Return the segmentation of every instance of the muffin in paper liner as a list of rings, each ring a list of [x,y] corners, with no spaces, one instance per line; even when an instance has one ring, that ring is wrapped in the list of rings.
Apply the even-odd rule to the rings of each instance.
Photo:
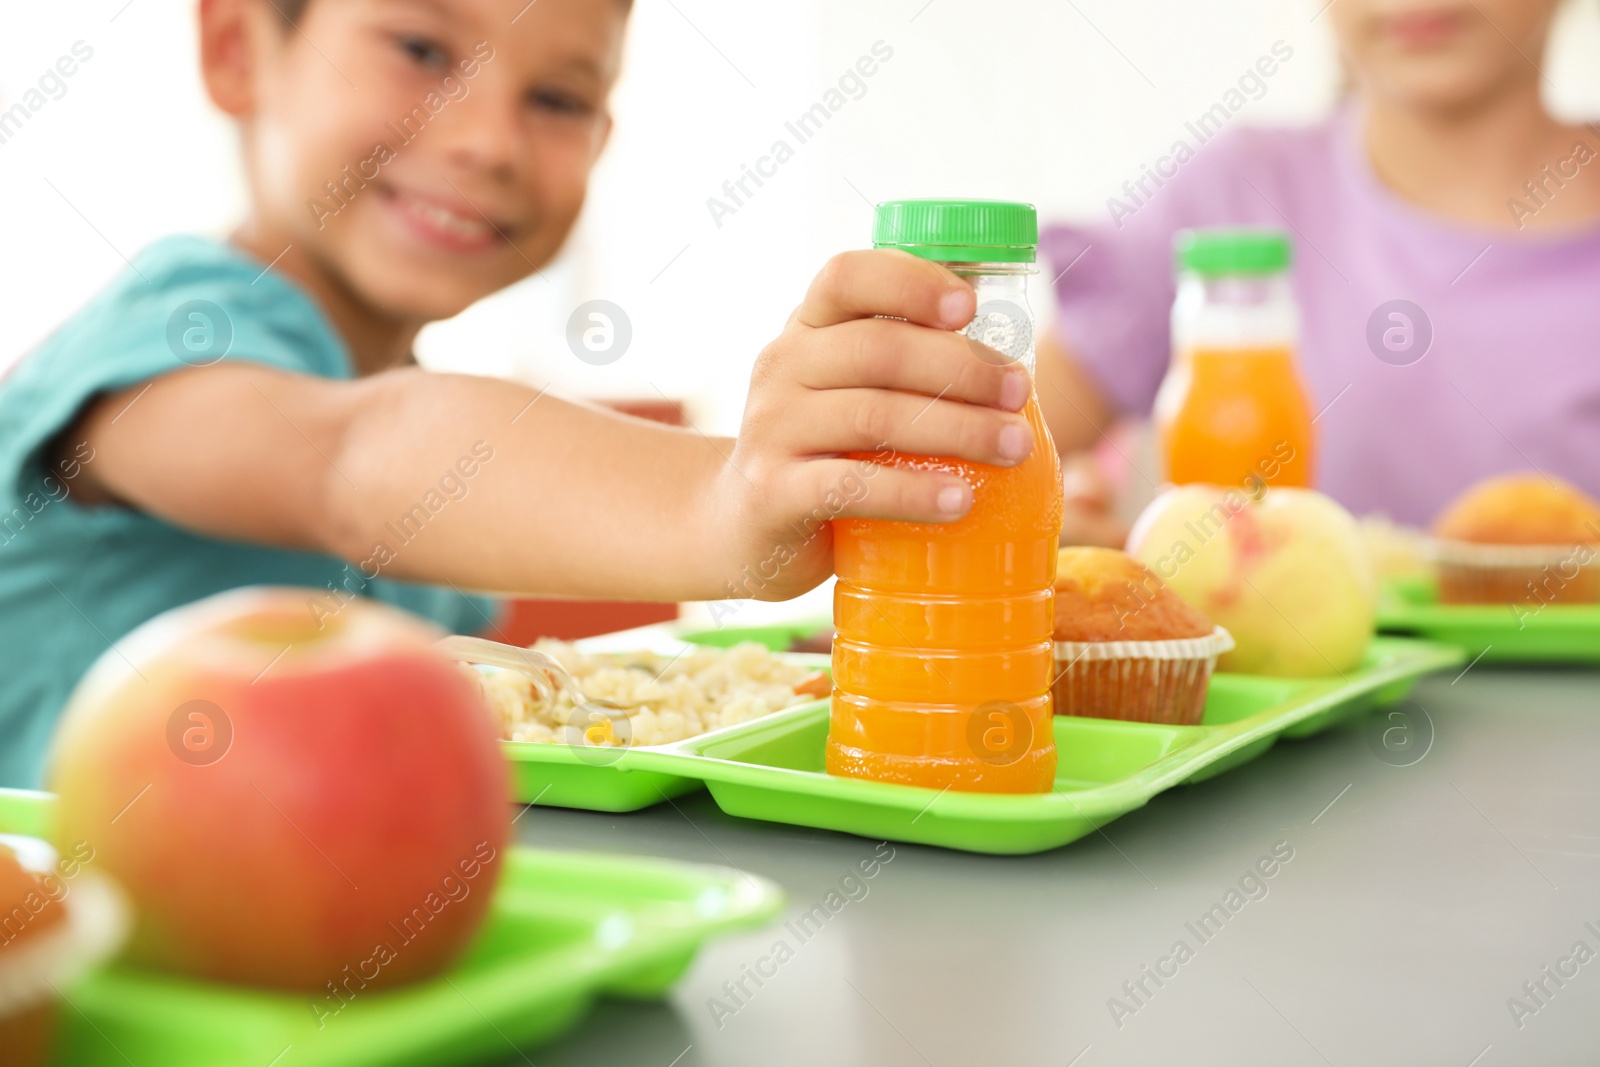
[[[44,929],[27,932],[29,910],[20,902],[3,916],[7,923],[0,932],[0,1059],[9,1067],[41,1067],[49,1061],[51,1038],[54,1030],[58,995],[91,968],[116,953],[128,931],[128,907],[121,893],[109,879],[86,871],[63,883],[68,889],[50,905],[64,909],[62,920]],[[0,841],[0,850],[17,840]]]
[[[1209,681],[1218,657],[1235,646],[1227,630],[1219,626],[1207,637],[1141,641],[1055,642],[1057,676],[1052,688],[1055,714],[1166,724],[1197,725],[1202,719]]]
[[[1487,544],[1434,537],[1426,550],[1435,572],[1439,604],[1506,604],[1514,610],[1536,610],[1548,604],[1591,604],[1600,602],[1600,544],[1580,542],[1562,545]]]

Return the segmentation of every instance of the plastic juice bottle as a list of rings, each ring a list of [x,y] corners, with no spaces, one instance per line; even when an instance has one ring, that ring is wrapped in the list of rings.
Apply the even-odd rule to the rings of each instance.
[[[833,522],[836,573],[832,709],[825,765],[831,774],[944,789],[1001,793],[1046,792],[1052,788],[1056,763],[1050,691],[1053,673],[1053,588],[1062,504],[1060,462],[1034,396],[1023,410],[1036,438],[1030,457],[1012,469],[941,458],[879,454],[862,456],[890,466],[958,472],[974,489],[974,504],[966,518],[947,525],[846,519]],[[978,309],[965,334],[1001,354],[974,347],[983,358],[1008,360],[1033,370],[1033,324],[1024,287],[1036,255],[1037,221],[1032,205],[995,201],[923,201],[880,203],[876,212],[874,247],[894,247],[943,263],[974,284]]]
[[[1311,407],[1296,367],[1298,316],[1289,286],[1290,243],[1283,233],[1270,230],[1185,230],[1177,236],[1178,293],[1172,312],[1173,358],[1155,403],[1155,418],[1167,479],[1174,484],[1200,483],[1257,488],[1262,485],[1310,486],[1314,477],[1315,441]]]

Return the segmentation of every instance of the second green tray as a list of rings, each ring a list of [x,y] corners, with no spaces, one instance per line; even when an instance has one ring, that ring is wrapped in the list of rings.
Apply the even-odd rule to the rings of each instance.
[[[1417,636],[1458,647],[1469,657],[1488,663],[1551,663],[1600,664],[1600,605],[1551,605],[1519,614],[1509,605],[1438,605],[1434,585],[1430,578],[1387,581],[1380,595],[1377,627],[1384,632]]]

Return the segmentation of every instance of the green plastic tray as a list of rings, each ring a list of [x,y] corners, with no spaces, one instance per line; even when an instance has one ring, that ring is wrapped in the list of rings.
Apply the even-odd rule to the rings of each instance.
[[[320,1028],[309,998],[184,980],[117,966],[99,970],[67,992],[72,1008],[63,1010],[56,1067],[126,1067],[129,1063],[184,1067],[391,1067],[501,1062],[574,1026],[601,994],[652,999],[666,994],[710,935],[762,923],[779,914],[782,893],[769,882],[727,870],[659,861],[513,848],[490,917],[466,957],[439,979],[384,993],[360,993]],[[0,789],[0,832],[48,837],[53,797]]]
[[[636,811],[704,788],[702,781],[678,774],[653,772],[612,761],[611,754],[620,750],[588,749],[562,744],[506,741],[501,743],[511,770],[513,795],[520,803],[618,813]]]
[[[828,700],[810,702],[752,721],[665,746],[589,750],[550,745],[523,746],[556,750],[573,765],[605,752],[606,766],[585,766],[595,798],[607,802],[649,775],[694,789],[703,782],[722,811],[735,816],[848,832],[880,840],[912,842],[986,853],[1032,853],[1064,845],[1139,807],[1168,787],[1214,776],[1262,755],[1282,736],[1301,738],[1405,697],[1422,675],[1460,664],[1465,658],[1460,649],[1406,638],[1377,637],[1360,668],[1334,679],[1286,679],[1219,673],[1213,676],[1202,725],[1177,726],[1058,716],[1053,723],[1059,757],[1055,789],[1049,794],[1010,796],[946,792],[829,776],[822,770],[829,715]],[[713,631],[719,641],[756,640],[783,649],[806,624]],[[643,805],[663,799],[641,787],[632,794]],[[568,806],[587,807],[577,787],[564,797]],[[704,640],[705,634],[681,633],[689,641]],[[554,762],[556,755],[530,754]]]
[[[764,645],[770,650],[780,652],[788,650],[794,642],[812,636],[832,627],[832,619],[826,616],[776,624],[742,627],[726,627],[715,629],[687,629],[676,631],[676,636],[681,640],[700,645],[725,648],[744,642],[754,641]]]
[[[1431,578],[1388,581],[1380,592],[1377,627],[1383,632],[1413,635],[1454,646],[1483,662],[1600,664],[1600,605],[1550,605],[1520,619],[1509,605],[1441,605],[1436,602],[1436,590]]]

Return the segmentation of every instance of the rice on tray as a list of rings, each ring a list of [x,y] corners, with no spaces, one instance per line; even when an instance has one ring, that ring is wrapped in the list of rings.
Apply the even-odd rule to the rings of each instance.
[[[718,728],[744,722],[828,694],[826,676],[809,667],[788,662],[758,643],[746,642],[727,649],[703,647],[674,656],[648,652],[584,654],[570,643],[545,639],[531,647],[558,661],[574,677],[588,701],[608,701],[625,709],[628,728],[614,731],[586,729],[590,744],[659,745],[681,740]],[[554,707],[539,702],[527,677],[515,671],[498,669],[488,672],[474,672],[506,740],[532,742],[561,742],[566,723],[592,724],[596,718],[581,712],[574,718],[574,694],[559,688]]]

